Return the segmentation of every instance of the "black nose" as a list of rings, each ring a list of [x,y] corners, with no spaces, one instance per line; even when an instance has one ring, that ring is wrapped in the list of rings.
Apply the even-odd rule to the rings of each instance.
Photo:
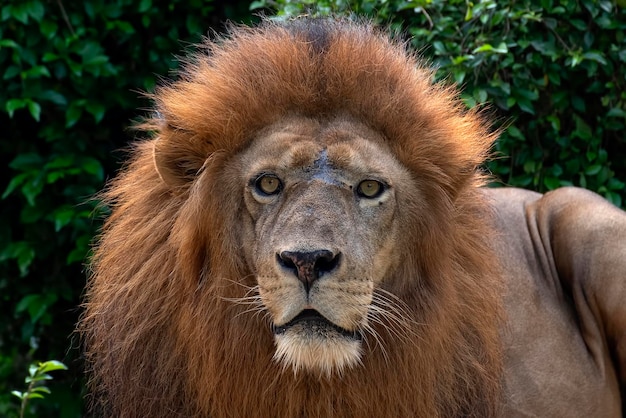
[[[291,270],[296,277],[304,284],[307,291],[316,280],[323,275],[332,271],[338,266],[340,259],[340,253],[336,254],[331,251],[325,250],[318,250],[310,252],[284,251],[277,255],[278,263],[285,268]]]

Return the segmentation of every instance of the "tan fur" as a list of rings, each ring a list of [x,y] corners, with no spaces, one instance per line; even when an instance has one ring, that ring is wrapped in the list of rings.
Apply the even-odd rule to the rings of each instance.
[[[105,199],[113,209],[96,247],[81,330],[85,338],[96,408],[105,416],[136,417],[409,417],[497,416],[501,399],[501,350],[498,332],[500,288],[489,243],[492,236],[485,197],[477,187],[484,183],[479,169],[495,137],[477,112],[464,110],[453,88],[431,84],[432,74],[401,46],[367,25],[327,21],[298,21],[286,25],[264,22],[257,28],[233,28],[229,37],[206,45],[208,55],[198,54],[181,74],[181,79],[159,89],[154,96],[159,114],[144,126],[155,132],[155,139],[138,144],[128,165],[106,190]],[[374,163],[363,157],[376,152],[403,168],[396,173],[394,224],[398,232],[373,260],[369,287],[395,295],[403,326],[397,330],[392,323],[370,323],[378,339],[362,344],[359,361],[321,375],[305,368],[296,372],[275,359],[276,348],[270,325],[288,301],[267,303],[275,311],[259,313],[238,302],[257,286],[254,215],[244,199],[248,180],[243,173],[261,152],[249,154],[255,143],[286,129],[290,133],[284,141],[266,142],[276,148],[276,159],[292,146],[294,130],[313,145],[294,148],[285,167],[308,167],[325,126],[327,144],[334,144],[332,161],[341,173],[370,169]],[[346,307],[332,303],[329,308],[346,327],[359,327],[361,312],[349,322]],[[366,225],[335,225],[331,227],[365,231]],[[356,211],[374,210],[366,200]],[[331,203],[350,200],[329,197]],[[263,158],[272,160],[271,147]]]

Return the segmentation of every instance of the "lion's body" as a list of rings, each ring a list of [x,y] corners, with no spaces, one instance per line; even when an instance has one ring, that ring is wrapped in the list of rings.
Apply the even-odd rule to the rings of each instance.
[[[477,112],[463,110],[451,88],[431,85],[430,74],[399,46],[365,25],[309,20],[283,26],[266,22],[259,29],[236,29],[230,39],[210,45],[211,57],[196,57],[180,81],[162,88],[155,95],[160,115],[145,126],[156,131],[156,139],[139,144],[129,165],[104,195],[113,208],[95,253],[82,331],[85,335],[96,407],[104,416],[279,417],[583,416],[589,410],[605,416],[620,416],[619,382],[624,382],[624,309],[616,298],[626,295],[622,271],[626,216],[598,198],[571,191],[597,213],[591,224],[573,209],[564,221],[560,216],[568,191],[530,203],[540,196],[526,192],[485,192],[479,169],[495,137]],[[601,241],[599,236],[587,243],[582,237],[611,229],[616,239]],[[601,242],[610,243],[616,251],[590,251]],[[524,214],[539,213],[536,229]],[[582,222],[573,232],[564,223]]]
[[[486,191],[495,206],[498,235],[494,242],[495,252],[502,266],[507,320],[502,328],[505,363],[505,410],[503,416],[572,417],[621,417],[626,366],[626,214],[595,194],[581,189],[565,188],[543,195],[517,189],[498,189]]]

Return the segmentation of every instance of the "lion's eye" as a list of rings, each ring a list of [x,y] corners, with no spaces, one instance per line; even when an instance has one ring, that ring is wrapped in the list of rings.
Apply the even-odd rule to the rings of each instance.
[[[381,195],[384,190],[384,186],[381,182],[374,180],[365,180],[358,184],[357,191],[360,197],[371,198],[375,198]]]
[[[281,192],[282,184],[280,180],[277,176],[270,174],[263,174],[256,179],[255,184],[256,189],[261,193],[267,195],[272,195]]]

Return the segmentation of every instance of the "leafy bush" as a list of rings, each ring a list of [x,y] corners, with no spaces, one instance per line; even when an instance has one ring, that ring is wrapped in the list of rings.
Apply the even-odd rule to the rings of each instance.
[[[489,166],[493,173],[506,184],[544,191],[567,185],[576,185],[597,191],[618,206],[624,202],[626,173],[626,13],[624,1],[619,4],[606,0],[540,0],[506,1],[484,0],[472,2],[464,0],[328,0],[316,1],[264,0],[253,2],[255,8],[274,8],[280,16],[339,14],[353,12],[366,15],[410,35],[412,44],[438,68],[438,78],[449,78],[463,86],[463,98],[469,107],[489,102],[502,123],[508,126],[497,145],[498,157]]]
[[[5,0],[0,3],[0,124],[3,138],[0,144],[0,165],[3,169],[0,216],[0,322],[5,325],[0,329],[0,417],[15,417],[20,410],[9,390],[20,386],[21,371],[36,358],[61,358],[70,366],[70,372],[64,374],[44,403],[34,403],[32,409],[42,416],[76,417],[81,415],[81,368],[77,350],[67,350],[78,345],[71,333],[79,313],[78,304],[85,280],[83,263],[93,236],[100,222],[92,197],[115,172],[124,154],[118,151],[133,138],[128,129],[132,119],[141,114],[136,109],[150,105],[138,92],[153,89],[159,75],[165,76],[178,64],[174,54],[200,39],[211,27],[221,31],[224,19],[247,15],[248,2],[232,2],[226,5],[204,0],[96,0],[76,1]]]

